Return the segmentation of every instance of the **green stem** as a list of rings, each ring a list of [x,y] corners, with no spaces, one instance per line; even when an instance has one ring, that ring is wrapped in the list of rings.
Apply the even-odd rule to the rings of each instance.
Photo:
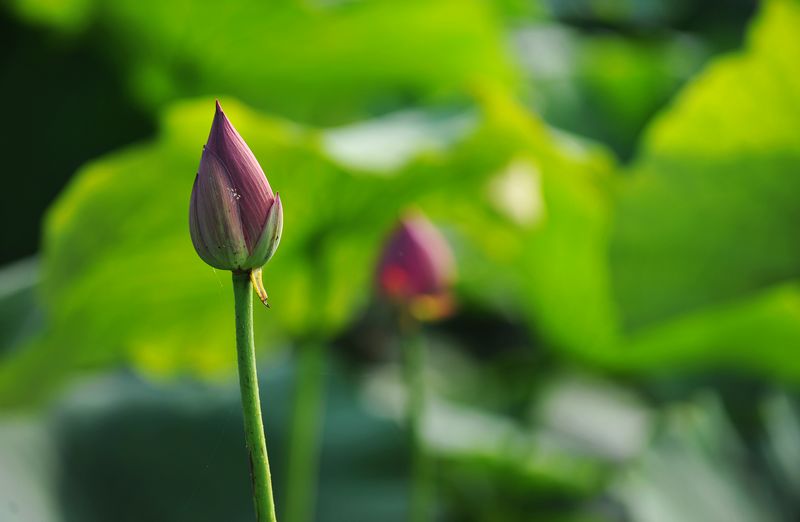
[[[322,343],[311,342],[299,346],[296,351],[297,362],[294,398],[294,408],[292,420],[290,441],[286,517],[286,522],[308,522],[313,520],[316,495],[316,483],[319,465],[320,433],[324,409],[325,359],[326,354]]]
[[[233,272],[233,281],[235,308],[236,336],[238,365],[244,422],[246,444],[249,456],[254,502],[258,522],[277,522],[274,504],[270,472],[259,397],[253,330],[253,318],[252,290],[249,274]]]
[[[425,409],[424,359],[425,355],[424,344],[420,333],[409,333],[404,352],[404,366],[407,390],[407,418],[409,426],[411,448],[412,452],[412,476],[409,521],[414,522],[426,522],[431,520],[431,499],[432,495],[431,464],[425,446],[423,438],[423,425]]]

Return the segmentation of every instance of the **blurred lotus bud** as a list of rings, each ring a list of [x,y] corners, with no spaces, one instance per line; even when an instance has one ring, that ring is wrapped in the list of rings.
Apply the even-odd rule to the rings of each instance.
[[[377,285],[380,294],[392,302],[407,307],[411,314],[418,319],[427,320],[442,318],[452,312],[453,304],[449,289],[455,274],[455,265],[449,245],[439,231],[421,214],[413,214],[401,220],[391,234],[383,250],[377,273]]]
[[[190,208],[190,231],[193,244],[200,258],[213,267],[226,270],[247,272],[260,268],[271,258],[278,246],[282,232],[283,219],[282,208],[279,196],[273,193],[263,171],[250,149],[228,119],[217,101],[215,115],[209,136],[203,152],[191,195]]]

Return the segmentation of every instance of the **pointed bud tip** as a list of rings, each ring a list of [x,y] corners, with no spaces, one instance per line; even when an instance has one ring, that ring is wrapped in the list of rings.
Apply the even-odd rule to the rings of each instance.
[[[225,142],[230,140],[230,134],[235,134],[236,132],[227,116],[221,106],[219,99],[215,99],[215,112],[213,117],[211,129],[205,146],[223,159],[224,159]]]
[[[214,128],[221,123],[228,121],[228,119],[217,98],[215,101],[215,112],[212,125],[212,133]]]

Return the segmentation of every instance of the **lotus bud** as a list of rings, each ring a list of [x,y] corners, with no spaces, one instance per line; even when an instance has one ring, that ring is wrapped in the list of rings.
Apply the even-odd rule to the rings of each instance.
[[[377,270],[377,285],[379,293],[390,301],[407,308],[412,315],[419,319],[437,319],[449,314],[453,307],[449,289],[455,274],[455,265],[452,253],[446,241],[439,231],[421,214],[408,215],[400,221],[387,240]]]
[[[216,109],[210,133],[202,154],[200,163],[191,194],[190,207],[190,232],[194,247],[201,259],[214,268],[239,272],[249,272],[260,298],[266,303],[266,294],[261,283],[260,269],[272,257],[278,246],[282,232],[283,220],[282,205],[278,194],[274,194],[260,165],[247,145],[231,123],[217,101]]]

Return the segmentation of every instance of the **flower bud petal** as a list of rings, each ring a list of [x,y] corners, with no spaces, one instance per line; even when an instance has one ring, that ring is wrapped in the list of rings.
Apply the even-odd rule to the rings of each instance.
[[[247,257],[248,253],[242,229],[238,201],[240,196],[233,185],[225,167],[211,150],[205,148],[194,185],[190,205],[190,232],[195,249],[204,261],[215,268],[230,270],[237,269]]]
[[[268,216],[260,237],[251,255],[245,262],[246,266],[260,267],[267,263],[271,258],[277,249],[282,234],[283,222],[283,211],[280,196],[276,193],[276,199],[269,211]]]

